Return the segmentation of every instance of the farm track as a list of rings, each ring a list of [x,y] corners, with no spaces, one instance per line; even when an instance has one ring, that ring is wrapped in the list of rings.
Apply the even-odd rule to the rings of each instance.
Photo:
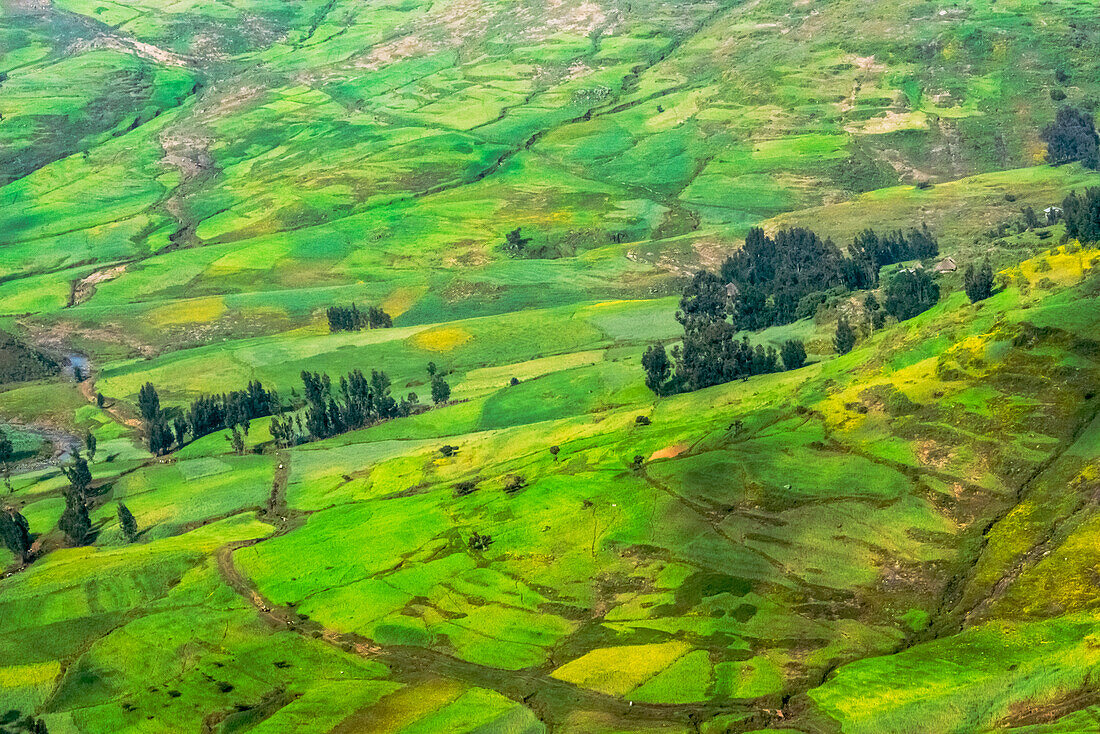
[[[550,677],[553,666],[512,671],[471,663],[432,649],[399,645],[380,646],[371,640],[355,633],[340,632],[298,615],[292,607],[274,604],[259,592],[249,578],[235,565],[234,552],[290,533],[303,525],[306,514],[290,509],[285,502],[289,473],[289,455],[279,452],[270,497],[261,518],[276,525],[276,531],[266,537],[228,543],[216,551],[217,568],[226,584],[253,607],[264,621],[275,629],[289,630],[311,639],[319,639],[350,654],[381,662],[391,669],[391,678],[406,683],[423,683],[439,677],[493,690],[533,710],[551,732],[573,711],[598,712],[630,725],[659,724],[673,722],[696,726],[703,719],[726,713],[751,714],[742,724],[748,729],[766,725],[771,719],[764,709],[746,704],[647,704],[623,700]]]

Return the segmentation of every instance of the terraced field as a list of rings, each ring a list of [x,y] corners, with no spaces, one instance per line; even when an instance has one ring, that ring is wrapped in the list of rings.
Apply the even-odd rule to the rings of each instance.
[[[1097,492],[1100,467],[1100,246],[1068,237],[1063,223],[1017,226],[1024,206],[1041,211],[1100,181],[1082,164],[1047,166],[1040,132],[1064,101],[1092,110],[1100,99],[1100,17],[1089,0],[864,3],[853,0],[533,0],[225,1],[0,0],[0,328],[64,366],[55,376],[0,384],[0,426],[14,444],[0,501],[30,524],[28,563],[0,545],[0,732],[22,731],[28,715],[52,732],[803,732],[1078,732],[1100,728],[1100,614]],[[689,276],[737,251],[751,228],[808,227],[845,249],[864,228],[886,231],[927,225],[960,269],[936,273],[940,302],[912,319],[859,329],[855,350],[837,354],[837,319],[860,313],[866,293],[831,293],[812,316],[747,335],[754,345],[804,341],[807,366],[658,398],[646,385],[641,360],[648,345],[680,341],[679,296]],[[397,399],[417,392],[425,409],[317,441],[281,443],[278,420],[257,416],[242,435],[220,429],[154,455],[140,390],[151,382],[168,413],[259,380],[287,405],[302,405],[302,371],[342,375],[384,369]],[[74,451],[91,457],[86,544],[63,531]],[[394,328],[331,332],[325,309],[354,303],[384,308]],[[997,273],[994,295],[973,304],[964,293],[962,269],[987,258]],[[430,362],[452,389],[429,410]],[[516,227],[528,242],[524,257],[506,246]]]

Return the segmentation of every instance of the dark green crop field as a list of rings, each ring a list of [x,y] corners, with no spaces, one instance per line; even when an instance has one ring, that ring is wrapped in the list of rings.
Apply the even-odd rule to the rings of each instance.
[[[1100,187],[1094,114],[1100,111],[1100,9],[1093,0],[204,0],[0,0],[0,734],[226,733],[737,734],[1045,734],[1100,731]]]

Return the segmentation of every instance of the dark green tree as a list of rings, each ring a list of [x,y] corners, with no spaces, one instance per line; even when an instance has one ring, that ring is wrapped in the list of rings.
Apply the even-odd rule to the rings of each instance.
[[[25,563],[30,559],[31,539],[28,522],[24,516],[14,509],[0,509],[0,542],[14,555],[22,562]]]
[[[94,461],[94,457],[97,449],[97,440],[94,434],[93,435],[90,431],[85,433],[84,442],[85,448],[88,454],[88,461]]]
[[[4,431],[0,428],[0,472],[3,472],[4,480],[10,492],[13,491],[10,480],[10,464],[14,456],[14,445],[10,439]]]
[[[173,431],[177,447],[182,447],[185,441],[188,428],[188,422],[181,416],[177,416],[174,420],[173,427]]]
[[[650,346],[642,356],[642,366],[646,373],[645,382],[646,386],[658,396],[662,395],[671,376],[672,364],[663,345],[655,344]]]
[[[899,322],[911,318],[930,308],[938,302],[940,295],[940,288],[924,270],[902,270],[891,279],[886,289],[885,310]]]
[[[432,378],[431,385],[431,398],[436,405],[444,403],[449,399],[451,393],[451,389],[447,382],[438,374]]]
[[[243,455],[245,450],[244,438],[238,429],[234,425],[226,437],[226,439],[230,444],[236,454]]]
[[[71,484],[64,490],[65,508],[58,522],[58,527],[67,537],[71,545],[82,545],[86,543],[91,533],[91,524],[84,495],[75,485]]]
[[[843,355],[849,353],[855,345],[856,341],[856,335],[846,317],[841,316],[838,320],[833,342],[837,353]]]
[[[1036,229],[1042,226],[1038,216],[1032,206],[1026,206],[1021,209],[1023,217],[1023,222],[1026,229]]]
[[[79,498],[82,505],[86,499],[88,490],[92,481],[92,476],[87,462],[77,448],[73,453],[71,464],[61,466],[61,470],[68,480],[73,495]]]
[[[61,467],[62,471],[70,483],[63,491],[66,506],[58,525],[68,538],[71,544],[78,545],[85,543],[91,531],[91,524],[87,508],[87,499],[92,477],[87,463],[78,450],[74,450],[72,463]]]
[[[886,313],[881,306],[873,293],[868,293],[863,303],[865,313],[869,332],[873,335],[876,330],[880,329],[885,325]]]
[[[783,365],[785,370],[792,370],[801,368],[805,364],[807,356],[804,344],[801,340],[796,339],[792,339],[784,342],[781,346],[781,354]]]
[[[992,294],[993,286],[993,271],[990,263],[987,258],[978,269],[972,263],[968,265],[964,274],[964,288],[969,299],[973,303],[989,298]]]
[[[431,360],[427,365],[426,369],[429,377],[433,377],[438,373],[438,368],[436,364]]]
[[[139,389],[138,402],[140,412],[146,423],[151,423],[157,419],[161,414],[159,396],[156,389],[151,383],[147,382]]]
[[[1047,144],[1047,160],[1056,165],[1078,161],[1088,168],[1096,169],[1100,163],[1100,137],[1097,132],[1093,115],[1088,111],[1071,106],[1063,106],[1057,111],[1055,121],[1041,132],[1040,139]]]
[[[148,436],[148,443],[150,452],[157,456],[161,456],[169,451],[174,441],[174,435],[172,430],[162,415],[157,417],[154,421],[147,426]]]
[[[137,537],[138,533],[138,529],[136,519],[124,503],[119,503],[117,510],[117,516],[120,528],[123,535],[127,542],[133,543]]]
[[[13,708],[0,716],[0,734],[49,734],[48,729],[44,721],[23,713]],[[5,76],[1,72],[0,77]],[[87,151],[84,156],[87,157]]]
[[[1100,242],[1100,187],[1089,187],[1080,197],[1075,191],[1066,197],[1062,206],[1067,236],[1078,240],[1083,243],[1091,243]]]

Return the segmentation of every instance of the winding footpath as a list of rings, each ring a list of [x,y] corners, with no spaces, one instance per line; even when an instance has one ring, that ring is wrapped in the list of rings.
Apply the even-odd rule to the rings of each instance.
[[[311,639],[318,638],[346,652],[385,663],[391,671],[390,679],[405,683],[421,682],[430,677],[448,678],[469,685],[493,690],[531,709],[551,732],[574,711],[596,712],[612,717],[625,725],[672,723],[687,724],[697,730],[701,722],[721,714],[750,715],[741,723],[746,730],[766,726],[772,719],[762,708],[745,704],[649,704],[627,701],[550,677],[551,669],[534,668],[511,671],[472,663],[432,649],[401,645],[381,646],[358,634],[339,631],[300,617],[291,607],[276,605],[262,595],[234,561],[234,552],[290,533],[304,524],[304,515],[286,506],[286,491],[289,475],[289,455],[280,451],[270,497],[261,519],[274,525],[275,532],[265,537],[228,543],[216,552],[217,567],[225,583],[254,608],[263,620],[274,628],[291,630]]]

